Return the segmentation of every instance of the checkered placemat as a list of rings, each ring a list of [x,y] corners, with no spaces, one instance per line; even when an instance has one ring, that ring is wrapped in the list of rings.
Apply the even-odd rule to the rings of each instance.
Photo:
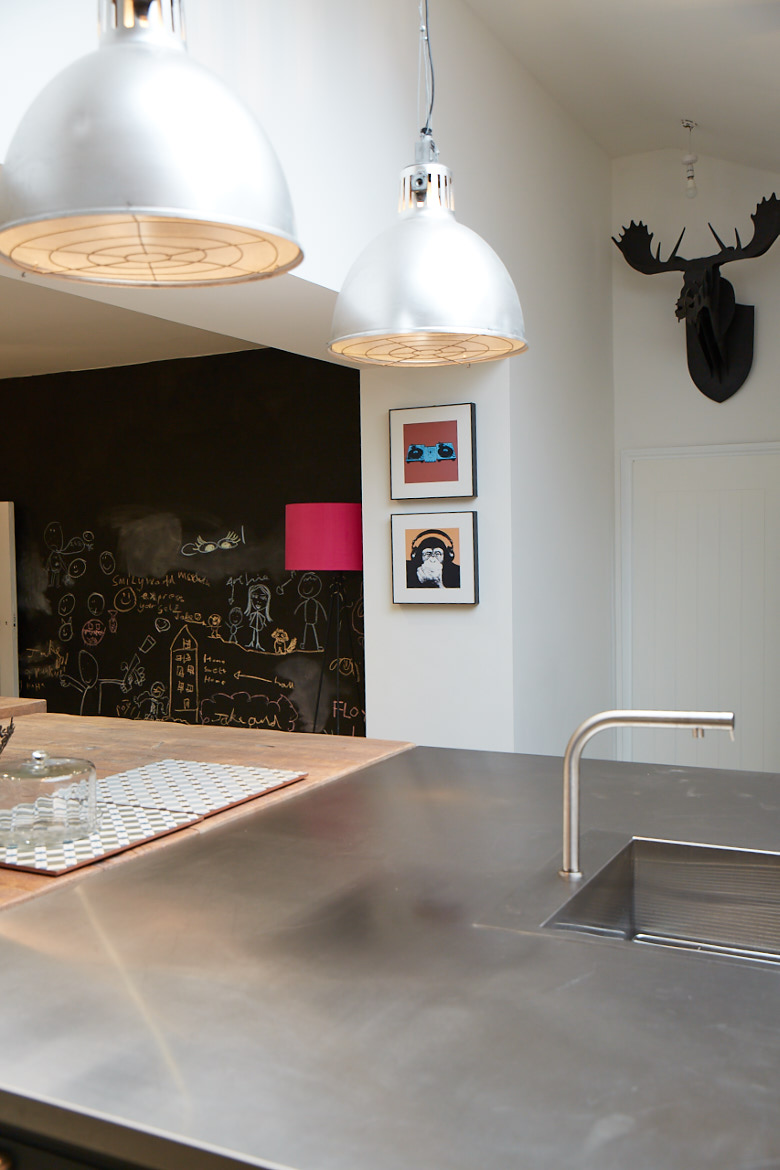
[[[57,845],[41,845],[34,847],[0,846],[0,865],[4,866],[53,874],[63,873],[199,821],[204,818],[195,814],[158,809],[150,810],[132,806],[119,806],[99,802],[100,821],[98,830],[89,836]]]
[[[189,810],[205,816],[224,809],[300,779],[305,773],[257,767],[207,763],[172,759],[165,759],[158,762],[114,775],[98,782],[98,799],[120,804],[131,804],[146,807]]]
[[[210,815],[292,783],[303,778],[307,773],[255,767],[247,767],[167,759],[98,780],[99,828],[90,836],[55,846],[40,845],[35,847],[0,846],[0,866],[56,875],[75,869],[199,821]]]

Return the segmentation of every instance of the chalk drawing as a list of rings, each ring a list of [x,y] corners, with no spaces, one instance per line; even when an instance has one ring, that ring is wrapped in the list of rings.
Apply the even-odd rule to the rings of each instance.
[[[235,672],[234,677],[239,681],[242,679],[249,679],[255,681],[263,682],[277,686],[282,689],[293,689],[294,682],[287,680],[281,680],[276,676],[272,679],[260,676],[252,675],[239,670]]]
[[[260,634],[271,621],[270,608],[271,592],[265,584],[253,584],[248,588],[246,608],[244,610],[244,616],[248,617],[252,632],[252,636],[247,648],[261,650],[263,649],[260,640]]]
[[[166,719],[169,703],[166,687],[163,682],[157,681],[146,691],[142,692],[133,699],[134,706],[139,719],[154,721],[162,721]]]
[[[200,656],[198,643],[186,623],[179,631],[171,644],[170,659],[170,717],[190,722],[198,722],[199,708]]]
[[[134,609],[137,603],[137,597],[133,588],[129,586],[123,586],[117,590],[114,599],[114,608],[119,612],[128,612]]]
[[[236,604],[236,589],[240,586],[244,586],[249,587],[256,583],[269,580],[268,574],[247,575],[245,572],[236,576],[231,576],[227,581],[227,585],[230,591],[230,597],[229,599],[231,607]]]
[[[106,627],[102,620],[98,618],[91,618],[86,621],[82,627],[81,634],[82,640],[86,646],[97,647],[103,639],[106,631]]]
[[[353,677],[360,682],[361,674],[359,664],[354,659],[342,657],[331,662],[328,668],[329,672],[334,672],[338,671],[341,677],[348,678]]]
[[[230,643],[237,644],[237,633],[243,622],[243,611],[238,607],[232,607],[228,615],[227,624],[229,633],[228,642]]]
[[[293,731],[299,717],[298,711],[289,698],[283,695],[273,698],[263,695],[254,695],[247,692],[240,692],[231,694],[218,693],[201,703],[201,722],[208,725],[235,726],[251,728],[267,728],[286,731]]]
[[[79,715],[100,714],[99,666],[97,660],[89,651],[81,649],[77,658],[79,673],[78,678],[68,675],[61,675],[60,680],[61,686],[75,688],[81,695]]]
[[[361,591],[360,595],[353,604],[351,608],[351,622],[352,628],[356,635],[360,646],[364,646],[364,599],[361,586]]]
[[[60,616],[65,617],[69,616],[74,610],[76,602],[75,595],[72,593],[65,593],[60,599],[58,605],[58,612]]]
[[[123,672],[123,676],[121,680],[116,680],[125,694],[131,690],[133,686],[141,686],[145,681],[146,673],[136,652],[130,660],[121,662],[121,668]]]
[[[302,599],[295,609],[295,613],[303,611],[304,630],[299,647],[301,651],[314,652],[320,652],[322,648],[319,642],[317,627],[320,616],[325,617],[326,611],[318,598],[322,585],[321,579],[315,573],[307,572],[302,575],[298,584],[298,594]]]
[[[349,705],[348,700],[332,701],[332,713],[334,720],[337,714],[346,719],[355,719],[359,717],[363,717],[364,713],[359,706]]]
[[[193,556],[199,554],[209,554],[220,551],[228,551],[234,549],[240,544],[245,543],[244,529],[242,525],[239,533],[231,530],[225,536],[214,540],[206,540],[199,534],[194,542],[185,543],[181,548],[181,554],[185,556]]]
[[[105,599],[102,593],[98,592],[92,592],[87,599],[87,608],[92,615],[96,617],[101,616],[105,608]]]
[[[272,633],[274,653],[278,655],[284,655],[292,653],[296,649],[297,643],[297,638],[291,638],[287,631],[278,627]]]
[[[310,724],[314,699],[306,662],[299,655],[323,653],[328,615],[328,575],[291,570],[274,575],[258,563],[220,575],[223,564],[240,565],[247,546],[246,528],[217,519],[213,529],[183,536],[181,519],[167,514],[163,531],[155,517],[142,518],[132,529],[133,542],[114,544],[116,527],[78,530],[55,521],[34,531],[32,561],[47,605],[48,623],[33,639],[37,648],[50,636],[59,657],[20,662],[27,692],[47,695],[54,709],[154,720],[160,718],[199,723],[205,711],[212,723],[285,728]],[[326,661],[332,681],[336,674],[343,686],[346,719],[363,681],[362,647],[344,646],[349,656],[336,661],[329,643]],[[342,630],[363,642],[362,598],[346,604]],[[222,696],[214,709],[203,704],[216,696]]]

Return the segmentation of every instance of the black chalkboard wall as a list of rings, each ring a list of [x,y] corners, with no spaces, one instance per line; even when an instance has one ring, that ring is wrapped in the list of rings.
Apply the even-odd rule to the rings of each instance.
[[[290,502],[360,500],[359,376],[344,368],[267,349],[225,355],[3,381],[0,438],[0,498],[15,502],[21,694],[44,697],[52,711],[311,732],[321,667],[326,665],[316,730],[335,731],[336,657],[334,631],[325,645],[331,575],[284,571],[284,505]],[[341,629],[340,734],[364,735],[362,578],[348,573]]]

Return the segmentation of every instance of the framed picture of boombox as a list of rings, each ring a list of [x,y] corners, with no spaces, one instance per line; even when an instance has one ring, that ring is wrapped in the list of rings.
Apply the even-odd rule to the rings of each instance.
[[[475,405],[470,403],[452,405],[394,409],[389,410],[390,429],[391,498],[397,500],[435,498],[474,497],[476,493]]]
[[[394,603],[429,604],[474,604],[478,603],[477,534],[476,511],[392,514],[391,521],[393,599]]]

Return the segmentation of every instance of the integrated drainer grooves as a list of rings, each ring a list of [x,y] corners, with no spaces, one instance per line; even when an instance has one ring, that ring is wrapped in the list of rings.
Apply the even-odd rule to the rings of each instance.
[[[543,925],[634,941],[755,959],[780,961],[780,854],[690,843],[634,838]]]

